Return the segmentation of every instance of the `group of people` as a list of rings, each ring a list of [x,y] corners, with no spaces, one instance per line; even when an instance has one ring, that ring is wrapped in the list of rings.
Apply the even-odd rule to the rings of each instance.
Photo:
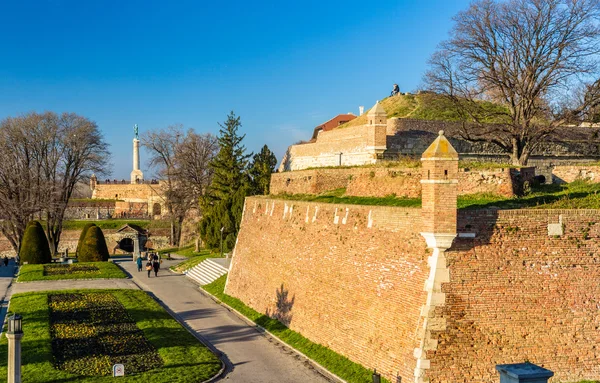
[[[147,256],[146,268],[149,278],[153,270],[156,278],[158,276],[158,272],[160,268],[161,261],[160,257],[158,253],[148,253]],[[143,259],[140,255],[136,260],[137,264],[138,272],[142,272]]]
[[[0,266],[1,266],[3,262],[4,266],[8,266],[9,260],[9,259],[6,255],[2,258],[2,262],[0,262]]]

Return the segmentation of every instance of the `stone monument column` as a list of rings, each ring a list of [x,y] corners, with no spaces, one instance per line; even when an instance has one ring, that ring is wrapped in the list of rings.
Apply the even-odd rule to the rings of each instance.
[[[137,123],[134,127],[135,136],[133,140],[133,170],[131,173],[131,183],[134,184],[143,181],[143,174],[139,167],[139,150],[140,142],[138,132],[138,128]]]

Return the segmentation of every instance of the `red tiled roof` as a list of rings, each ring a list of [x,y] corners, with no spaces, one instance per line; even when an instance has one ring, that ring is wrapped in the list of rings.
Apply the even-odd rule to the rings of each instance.
[[[319,131],[329,131],[344,123],[348,122],[356,118],[357,116],[353,114],[340,114],[315,128],[313,134],[312,139],[316,139]]]

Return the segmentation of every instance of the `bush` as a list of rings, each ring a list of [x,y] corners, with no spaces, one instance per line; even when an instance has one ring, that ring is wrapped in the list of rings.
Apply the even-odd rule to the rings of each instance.
[[[40,223],[36,221],[33,221],[28,224],[23,237],[19,254],[21,264],[25,263],[32,264],[41,264],[50,263],[52,258],[47,238]]]
[[[85,224],[81,232],[78,242],[76,250],[76,254],[78,255],[86,234],[89,228],[93,226],[96,226],[96,224],[92,222],[90,222]]]
[[[109,253],[103,233],[101,229],[94,225],[89,228],[86,233],[82,244],[79,250],[78,260],[81,262],[89,262],[108,261],[109,257]]]

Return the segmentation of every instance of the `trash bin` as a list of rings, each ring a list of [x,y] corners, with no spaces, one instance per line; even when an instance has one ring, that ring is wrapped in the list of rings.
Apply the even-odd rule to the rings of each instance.
[[[549,378],[553,376],[553,372],[538,366],[531,363],[521,363],[517,364],[509,364],[497,365],[496,369],[500,374],[500,383],[547,383]]]

